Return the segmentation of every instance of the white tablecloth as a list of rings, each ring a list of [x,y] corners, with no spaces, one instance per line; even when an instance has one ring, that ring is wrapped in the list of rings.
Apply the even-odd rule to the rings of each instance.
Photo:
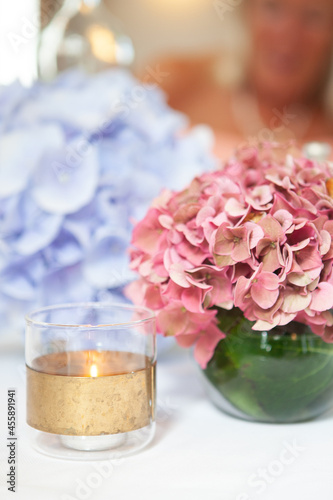
[[[94,462],[71,462],[48,458],[33,450],[31,446],[29,429],[25,422],[25,388],[23,352],[2,351],[0,358],[0,499],[22,500],[192,500],[333,500],[333,411],[312,422],[290,425],[266,425],[241,421],[223,414],[207,400],[197,376],[195,367],[188,353],[173,348],[161,355],[158,365],[157,400],[158,405],[156,438],[148,448],[136,455],[113,464]],[[17,449],[18,461],[17,490],[15,494],[7,490],[6,476],[8,472],[6,440],[7,432],[7,391],[10,386],[16,388],[18,407],[18,444]]]

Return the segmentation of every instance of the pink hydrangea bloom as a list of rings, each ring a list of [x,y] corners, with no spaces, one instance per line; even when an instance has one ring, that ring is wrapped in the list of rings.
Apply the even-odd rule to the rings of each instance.
[[[283,160],[275,159],[275,146],[265,145],[258,149],[250,148],[240,150],[237,156],[221,169],[194,179],[188,188],[180,192],[164,192],[133,231],[131,265],[140,275],[140,279],[128,287],[127,294],[136,303],[141,303],[156,311],[159,331],[165,335],[175,336],[180,345],[188,347],[195,344],[195,356],[203,369],[212,356],[217,343],[226,335],[218,329],[217,314],[218,308],[230,309],[235,306],[242,310],[246,318],[254,322],[253,330],[266,331],[294,320],[307,324],[326,341],[333,342],[333,277],[332,273],[333,253],[333,207],[332,188],[333,168],[327,163],[320,164],[285,154]]]

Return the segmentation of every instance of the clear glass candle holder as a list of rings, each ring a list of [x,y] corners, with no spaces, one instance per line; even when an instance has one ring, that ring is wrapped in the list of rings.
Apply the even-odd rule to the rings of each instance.
[[[155,412],[156,326],[154,314],[149,309],[123,305],[100,303],[83,303],[47,307],[34,312],[26,317],[27,412],[27,424],[37,431],[34,438],[35,446],[39,451],[54,457],[83,460],[119,458],[138,451],[152,440],[155,430]]]

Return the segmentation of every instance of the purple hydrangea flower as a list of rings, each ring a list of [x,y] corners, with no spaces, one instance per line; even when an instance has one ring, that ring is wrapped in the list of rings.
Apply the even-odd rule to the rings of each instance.
[[[162,91],[144,86],[123,70],[116,69],[91,77],[76,71],[67,72],[51,84],[36,83],[30,90],[16,84],[0,89],[0,322],[9,330],[22,327],[24,314],[32,308],[55,303],[73,301],[121,299],[121,288],[133,278],[129,267],[127,250],[131,240],[132,221],[142,218],[152,200],[162,188],[181,189],[196,175],[213,168],[215,163],[211,155],[212,137],[208,128],[199,127],[184,135],[187,124],[185,117],[167,107]]]

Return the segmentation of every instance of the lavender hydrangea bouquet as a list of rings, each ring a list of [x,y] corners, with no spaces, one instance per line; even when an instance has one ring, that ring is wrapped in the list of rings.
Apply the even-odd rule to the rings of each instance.
[[[39,83],[28,89],[15,84],[0,91],[0,323],[9,335],[21,330],[24,313],[34,307],[62,302],[116,299],[122,301],[122,286],[133,279],[128,267],[127,249],[131,238],[132,222],[142,218],[151,201],[164,186],[177,190],[186,185],[193,176],[213,167],[214,161],[209,153],[211,146],[210,131],[202,127],[185,134],[186,119],[166,106],[163,94],[157,89],[140,84],[126,71],[115,69],[91,78],[74,70],[64,74],[50,85]]]

